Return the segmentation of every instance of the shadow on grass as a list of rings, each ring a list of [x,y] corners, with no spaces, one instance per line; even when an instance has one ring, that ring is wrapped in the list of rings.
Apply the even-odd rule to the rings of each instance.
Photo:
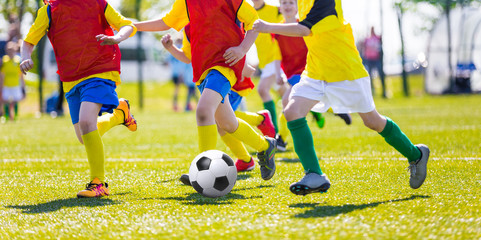
[[[293,149],[286,149],[286,151],[282,151],[276,150],[276,154],[288,153],[293,152]],[[248,153],[252,156],[256,156],[257,154],[257,152],[250,152]]]
[[[250,174],[246,174],[238,173],[237,177],[237,181],[241,180],[245,180],[250,178],[253,176]]]
[[[170,182],[179,181],[178,178],[174,178],[174,179],[163,180],[155,182],[158,184],[166,183]]]
[[[361,210],[363,209],[377,207],[378,205],[390,203],[408,201],[418,199],[422,199],[429,198],[432,196],[418,195],[413,195],[410,197],[399,199],[389,200],[364,204],[357,205],[353,204],[348,204],[340,206],[321,206],[317,203],[302,203],[290,205],[289,207],[294,208],[312,208],[303,213],[296,214],[294,217],[299,218],[307,218],[326,217],[330,217],[351,212],[357,210]]]
[[[301,161],[297,158],[279,158],[275,160],[278,162],[291,163],[297,163]]]
[[[191,194],[187,194],[186,197],[180,197],[150,198],[146,198],[141,200],[173,200],[178,201],[186,205],[227,205],[235,203],[231,200],[242,200],[255,199],[262,198],[262,196],[258,196],[246,197],[240,194],[230,193],[225,196],[217,198],[211,198],[205,197],[198,193],[193,193]]]
[[[15,205],[5,206],[6,208],[10,208],[22,210],[22,213],[31,214],[49,213],[52,212],[57,211],[63,208],[86,207],[95,207],[112,205],[116,205],[122,202],[106,198],[81,198],[83,199],[75,198],[69,198],[67,199],[63,199],[55,200],[43,203],[28,205]],[[114,195],[124,195],[129,193],[120,193]]]
[[[232,190],[233,192],[240,191],[250,190],[254,189],[267,188],[273,188],[276,186],[274,185],[260,185],[256,187],[248,187],[236,188],[236,187]]]

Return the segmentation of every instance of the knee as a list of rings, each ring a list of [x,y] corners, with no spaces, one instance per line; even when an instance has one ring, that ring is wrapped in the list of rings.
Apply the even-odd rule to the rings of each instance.
[[[381,120],[383,119],[377,120],[379,119],[363,119],[363,121],[364,125],[370,129],[375,131],[380,132],[383,130],[385,124],[383,123],[385,122]]]
[[[199,123],[203,123],[209,121],[209,119],[213,118],[214,114],[210,108],[205,106],[198,106],[196,110],[196,118]]]
[[[98,124],[94,121],[84,120],[86,119],[80,119],[78,123],[79,125],[80,130],[82,134],[85,134],[95,129],[96,129],[97,125]]]
[[[229,133],[233,133],[237,130],[238,126],[238,122],[237,121],[233,122],[235,121],[231,121],[229,122],[225,122],[219,123],[221,128],[225,131]]]
[[[270,89],[263,86],[259,86],[258,88],[258,92],[261,97],[269,96],[269,91]]]
[[[297,108],[295,108],[291,107],[288,105],[284,110],[284,115],[287,121],[291,121],[304,117]]]

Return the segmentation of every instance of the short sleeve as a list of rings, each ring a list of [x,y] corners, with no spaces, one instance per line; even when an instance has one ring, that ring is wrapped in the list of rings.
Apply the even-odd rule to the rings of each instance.
[[[49,26],[49,19],[47,11],[48,9],[48,5],[47,5],[40,8],[37,13],[37,16],[33,24],[30,28],[28,33],[24,40],[24,41],[29,43],[33,45],[37,45],[37,44],[47,31]]]
[[[245,31],[251,30],[255,21],[260,18],[259,17],[254,7],[244,0],[239,8],[237,16],[240,21],[244,23],[244,27]]]
[[[134,36],[137,31],[137,28],[133,25],[132,21],[127,19],[116,10],[108,4],[107,3],[105,10],[105,17],[108,23],[118,32],[120,28],[124,26],[129,26],[133,27],[133,31],[131,35],[128,37],[130,37]]]
[[[307,14],[305,19],[298,23],[309,28],[310,29],[319,22],[328,16],[332,15],[337,16],[337,13],[335,7],[336,4],[334,0],[315,0],[311,8]]]
[[[189,23],[189,19],[185,0],[176,0],[173,5],[172,8],[166,16],[162,18],[166,25],[179,31],[183,28]]]

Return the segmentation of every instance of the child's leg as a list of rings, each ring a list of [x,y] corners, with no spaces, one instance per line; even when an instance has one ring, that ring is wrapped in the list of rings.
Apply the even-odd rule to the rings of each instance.
[[[114,109],[112,114],[105,114],[98,118],[97,122],[97,126],[100,134],[102,136],[109,130],[113,127],[122,124],[127,127],[131,131],[137,131],[137,123],[130,110],[130,105],[128,100],[121,98],[119,100],[119,104],[116,109]]]
[[[251,158],[250,154],[249,153],[245,147],[243,143],[236,138],[219,127],[218,128],[219,134],[221,138],[226,145],[234,154],[238,159],[243,161],[246,162],[250,162]]]
[[[10,102],[9,105],[9,117],[11,121],[12,119],[12,122],[15,118],[15,102]]]
[[[409,139],[401,130],[395,122],[390,119],[382,116],[375,110],[372,111],[367,113],[359,113],[365,125],[369,128],[376,131],[384,138],[386,142],[392,146],[399,152],[408,159],[409,162],[414,162],[418,160],[421,156],[421,152]]]
[[[287,125],[287,121],[284,114],[284,110],[281,115],[279,117],[279,135],[282,137],[283,141],[286,141],[286,139],[289,134],[289,133]],[[284,109],[285,109],[289,101],[289,96],[291,91],[291,87],[289,86],[284,93],[282,97],[283,110]]]
[[[258,86],[258,92],[263,102],[264,108],[269,111],[272,117],[272,120],[277,134],[278,131],[277,118],[277,117],[275,104],[270,93],[270,90],[274,83],[275,84],[276,79],[275,75],[271,75],[271,76],[263,78],[261,78],[259,83]]]
[[[196,114],[196,118],[198,127],[199,141],[198,140],[200,152],[215,149],[217,140],[217,130],[215,118],[215,113],[217,108],[222,100],[222,96],[217,92],[209,88],[205,88],[202,93],[197,107]]]
[[[267,138],[257,133],[251,126],[241,119],[236,118],[228,99],[226,97],[224,104],[220,104],[215,115],[216,121],[220,127],[242,142],[247,144],[253,148],[258,152],[257,156],[259,160],[261,175],[264,180],[268,180],[272,178],[275,173],[275,162],[274,160],[276,145],[275,139],[271,138]]]
[[[14,105],[14,118],[16,119],[18,116],[18,111],[19,107],[18,106],[18,102],[15,102]]]
[[[4,112],[6,120],[7,118],[8,120],[10,115],[9,110],[9,104],[7,101],[3,106],[4,108]]]
[[[236,117],[237,117],[243,120],[252,126],[257,126],[261,124],[264,119],[264,117],[263,116],[256,113],[250,112],[245,112],[237,110],[235,112]]]
[[[318,103],[318,101],[296,96],[295,96],[290,99],[284,113],[286,118],[288,127],[291,133],[293,139],[295,151],[299,157],[304,169],[308,173],[316,173],[321,175],[322,173],[315,150],[312,134],[305,118],[313,106]]]
[[[78,127],[80,131],[81,137],[85,146],[90,167],[90,175],[91,173],[90,181],[97,177],[101,182],[105,182],[104,168],[104,153],[103,144],[98,130],[97,129],[97,117],[99,112],[101,108],[101,104],[89,102],[82,102],[80,107]]]
[[[265,151],[269,146],[268,141],[263,136],[258,133],[246,122],[242,120],[237,118],[234,113],[227,98],[226,97],[224,104],[220,104],[215,114],[215,118],[220,127],[227,132],[231,134],[238,139],[243,142],[247,144],[255,149],[259,152]]]
[[[111,113],[103,114],[102,116],[98,117],[97,122],[97,126],[100,136],[102,136],[109,130],[113,127],[123,123],[124,119],[123,111],[116,109]]]

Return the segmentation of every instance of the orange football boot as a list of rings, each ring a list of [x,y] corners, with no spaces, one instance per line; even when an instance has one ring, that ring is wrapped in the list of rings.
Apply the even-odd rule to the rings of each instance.
[[[124,114],[124,121],[123,125],[124,125],[131,131],[136,131],[137,129],[137,124],[135,119],[131,113],[130,110],[130,106],[129,101],[123,98],[120,98],[119,100],[119,104],[117,108],[117,109],[121,110]]]

